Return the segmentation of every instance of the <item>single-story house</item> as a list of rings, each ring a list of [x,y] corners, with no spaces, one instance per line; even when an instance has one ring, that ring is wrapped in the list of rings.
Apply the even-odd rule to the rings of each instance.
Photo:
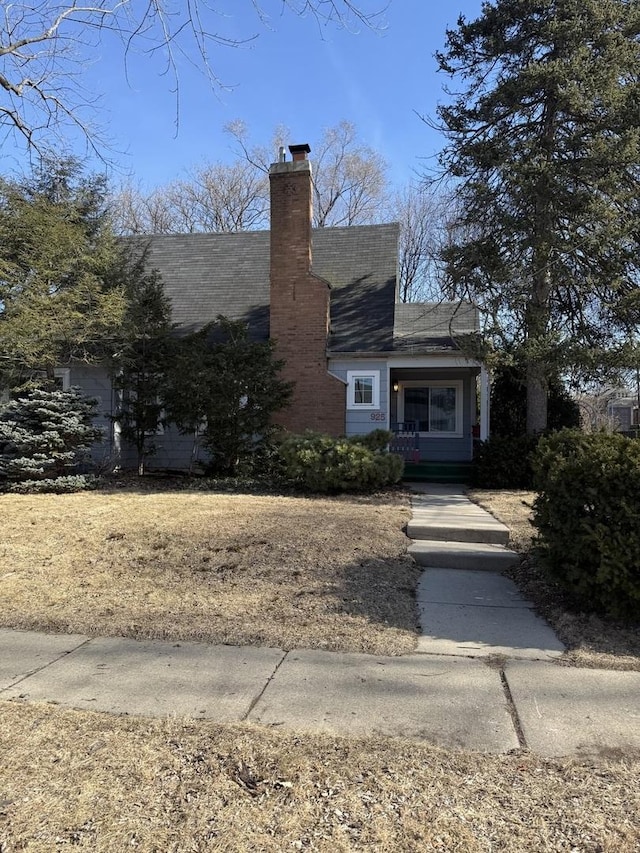
[[[399,434],[397,446],[409,452],[409,459],[464,463],[472,458],[473,437],[488,438],[489,420],[488,373],[480,362],[464,355],[457,343],[461,336],[479,333],[477,309],[466,303],[400,303],[397,295],[398,224],[312,229],[312,177],[308,146],[291,146],[292,161],[283,156],[270,168],[271,230],[221,234],[198,233],[130,238],[146,248],[149,267],[158,270],[172,304],[173,320],[182,330],[196,330],[221,314],[246,321],[252,338],[276,340],[276,355],[285,361],[284,377],[296,383],[291,405],[278,416],[280,424],[294,433],[309,429],[335,434],[359,435],[383,427]],[[64,383],[77,385],[100,400],[109,451],[125,465],[132,461],[109,417],[117,411],[117,401],[105,370],[72,364],[64,374]],[[158,452],[149,462],[153,468],[185,468],[188,464],[193,443],[170,428],[158,440]]]

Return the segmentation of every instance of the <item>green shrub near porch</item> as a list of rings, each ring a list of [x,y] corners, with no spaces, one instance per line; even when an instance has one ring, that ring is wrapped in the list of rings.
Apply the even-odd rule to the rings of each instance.
[[[285,478],[298,488],[311,492],[370,491],[397,483],[402,478],[404,463],[400,456],[385,451],[392,434],[382,430],[377,430],[370,434],[362,436],[334,438],[328,435],[310,432],[285,438],[280,447],[280,454],[284,462]]]
[[[640,443],[617,434],[584,434],[578,431],[565,430],[540,440],[534,459],[534,485],[539,494],[534,504],[533,522],[538,531],[537,552],[546,571],[575,597],[580,606],[619,618],[637,618],[640,613],[640,526],[639,521],[640,471]]]
[[[531,489],[533,480],[532,461],[533,455],[540,437],[536,435],[505,436],[493,435],[486,441],[478,442],[475,448],[471,472],[472,485],[477,488],[490,489]]]

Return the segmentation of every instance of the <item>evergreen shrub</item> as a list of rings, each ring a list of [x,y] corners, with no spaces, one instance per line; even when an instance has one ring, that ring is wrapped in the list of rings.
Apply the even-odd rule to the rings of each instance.
[[[534,460],[534,485],[539,494],[534,504],[533,522],[539,534],[537,552],[545,570],[575,597],[580,606],[618,618],[640,618],[640,530],[638,506],[640,491],[640,443],[618,434],[584,434],[579,431],[564,430],[540,441]]]
[[[491,434],[506,437],[519,437],[526,434],[527,395],[526,390],[526,368],[520,357],[515,364],[498,366],[493,372],[491,387]],[[547,431],[551,432],[566,428],[580,428],[580,407],[567,390],[559,377],[552,375],[548,377],[547,400]]]
[[[335,438],[320,433],[308,432],[286,438],[280,445],[280,454],[284,462],[285,477],[296,487],[311,492],[371,491],[399,482],[404,470],[403,458],[386,450],[391,434],[378,429],[369,436],[345,437]]]
[[[382,452],[386,451],[393,437],[393,432],[383,429],[376,429],[368,433],[362,435],[352,436],[349,440],[350,442],[363,445],[374,452]]]
[[[26,480],[21,482],[13,483],[7,486],[7,491],[20,494],[49,493],[62,494],[88,490],[97,488],[98,484],[98,479],[92,475],[81,474],[58,477],[53,479],[33,480]]]
[[[97,402],[84,397],[76,390],[67,391],[34,389],[7,404],[0,412],[0,490],[15,490],[15,484],[22,484],[21,490],[33,490],[35,482],[53,481],[81,473],[80,468],[88,462],[90,446],[102,438],[100,430],[93,426]],[[79,485],[77,477],[72,480]]]
[[[531,489],[533,485],[533,476],[532,459],[539,440],[539,436],[522,435],[518,436],[506,436],[492,435],[487,441],[481,442],[476,446],[471,473],[471,482],[474,487],[492,489]]]

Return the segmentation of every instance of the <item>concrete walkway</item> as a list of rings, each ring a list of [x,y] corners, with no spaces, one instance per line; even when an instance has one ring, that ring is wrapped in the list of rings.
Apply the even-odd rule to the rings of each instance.
[[[559,666],[553,659],[561,654],[562,646],[510,583],[493,572],[438,567],[426,569],[417,595],[424,633],[416,653],[396,658],[304,650],[286,652],[277,649],[104,638],[0,630],[0,700],[47,701],[85,710],[154,716],[176,715],[226,722],[243,722],[344,735],[380,734],[420,739],[448,748],[460,748],[496,753],[527,747],[545,756],[600,753],[610,750],[640,750],[640,673],[583,670]],[[470,521],[495,536],[497,523],[470,503],[459,490],[448,487],[421,494],[414,499],[414,521],[432,534],[436,516],[442,528],[463,530],[467,537]],[[503,544],[492,540],[486,544],[506,550]],[[434,537],[420,542],[444,542]],[[430,553],[428,543],[421,553]]]
[[[519,555],[507,548],[509,529],[464,495],[462,487],[429,485],[421,487],[412,500],[412,519],[408,525],[407,534],[414,540],[408,551],[425,569],[417,593],[422,634],[417,651],[425,653],[486,657],[498,655],[521,659],[548,660],[560,657],[565,649],[548,625],[533,612],[533,605],[522,598],[514,582],[501,575],[501,571],[519,562]]]

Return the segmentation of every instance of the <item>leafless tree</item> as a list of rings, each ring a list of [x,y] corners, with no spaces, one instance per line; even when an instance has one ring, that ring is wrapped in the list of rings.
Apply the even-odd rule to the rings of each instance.
[[[117,233],[128,235],[145,233],[150,234],[206,232],[235,232],[268,226],[268,180],[263,173],[244,161],[237,161],[231,164],[213,163],[200,166],[189,171],[184,179],[177,180],[146,193],[129,182],[120,187],[112,199],[113,221]]]
[[[286,128],[275,128],[270,147],[250,144],[245,124],[238,121],[226,127],[238,147],[238,158],[230,164],[210,163],[190,170],[185,177],[146,194],[127,183],[114,198],[114,223],[119,233],[186,233],[196,231],[231,232],[269,227],[269,198],[268,175],[269,165],[275,160],[277,149],[290,136]],[[317,148],[318,156],[314,163],[314,223],[316,227],[363,224],[381,220],[388,207],[386,167],[381,157],[369,147],[362,144],[353,125],[342,121],[337,127],[326,130]]]
[[[223,85],[215,70],[214,52],[220,47],[235,46],[255,38],[261,27],[270,25],[266,0],[243,0],[243,4],[256,14],[256,30],[238,40],[220,32],[215,0],[45,0],[26,2],[0,2],[0,134],[11,134],[23,139],[29,149],[41,153],[56,146],[57,137],[74,127],[98,154],[104,151],[105,142],[95,124],[97,93],[85,90],[82,77],[83,68],[95,60],[96,48],[107,43],[110,51],[119,50],[125,63],[133,50],[141,50],[147,55],[161,55],[168,73],[174,78],[174,89],[179,92],[178,60],[183,57],[202,71],[215,90]],[[279,5],[299,15],[311,15],[320,22],[350,28],[360,25],[375,26],[380,19],[380,11],[364,9],[372,0],[281,0]]]
[[[392,217],[400,223],[399,258],[399,288],[400,298],[402,302],[423,301],[436,301],[449,297],[444,267],[441,255],[450,238],[452,215],[455,208],[455,194],[441,186],[434,187],[414,183],[397,193],[392,204]]]
[[[123,235],[167,233],[173,233],[173,217],[165,201],[163,194],[156,191],[149,193],[144,193],[140,187],[136,186],[130,181],[122,184],[111,200],[111,211],[113,226],[116,232]]]
[[[312,156],[314,164],[314,219],[316,227],[331,226],[346,226],[380,221],[386,199],[387,187],[386,164],[383,158],[369,146],[359,140],[355,126],[347,121],[342,121],[335,127],[326,129]]]
[[[188,180],[173,185],[173,202],[176,209],[180,198],[184,204],[198,230],[229,232],[248,230],[266,225],[268,221],[268,180],[263,173],[257,171],[244,161],[236,161],[230,165],[218,163],[204,165],[191,171]]]
[[[325,129],[320,140],[312,145],[311,158],[313,166],[314,194],[314,227],[366,224],[381,220],[388,205],[387,164],[378,152],[361,140],[354,124],[343,119],[337,126]],[[277,127],[273,133],[271,147],[257,146],[250,144],[247,126],[241,120],[227,125],[227,131],[235,139],[239,154],[256,168],[266,174],[279,146],[291,141],[287,128]]]

